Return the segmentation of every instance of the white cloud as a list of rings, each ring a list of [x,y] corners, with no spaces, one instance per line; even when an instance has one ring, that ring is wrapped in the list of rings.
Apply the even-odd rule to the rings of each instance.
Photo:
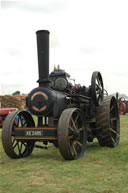
[[[11,8],[19,10],[28,12],[39,13],[39,14],[43,12],[44,13],[49,14],[53,14],[57,12],[63,11],[64,7],[65,9],[66,4],[66,0],[60,0],[62,1],[56,0],[50,0],[44,1],[42,4],[42,1],[38,0],[35,1],[35,0],[16,1],[10,1],[12,0],[8,1],[4,0],[5,1],[1,1],[1,7],[7,9]]]
[[[2,20],[1,22],[2,30],[0,31],[1,43],[1,62],[2,66],[0,74],[2,84],[8,83],[13,84],[17,81],[17,85],[23,85],[23,89],[29,92],[29,88],[33,88],[38,78],[37,52],[36,47],[36,38],[35,31],[42,29],[48,29],[50,32],[50,42],[51,46],[50,51],[50,72],[52,69],[54,64],[59,64],[72,75],[72,78],[76,78],[76,82],[84,84],[87,86],[90,84],[92,72],[98,70],[103,74],[104,84],[110,93],[117,91],[128,94],[128,91],[126,86],[128,69],[127,67],[128,63],[128,59],[127,55],[128,51],[128,29],[127,25],[128,11],[127,13],[128,3],[126,0],[118,1],[120,0],[107,0],[109,1],[99,0],[95,1],[93,0],[87,1],[79,0],[58,1],[60,0],[36,1],[28,1],[10,1],[10,7],[9,5],[9,1],[4,1],[4,7],[1,11],[1,16]]]

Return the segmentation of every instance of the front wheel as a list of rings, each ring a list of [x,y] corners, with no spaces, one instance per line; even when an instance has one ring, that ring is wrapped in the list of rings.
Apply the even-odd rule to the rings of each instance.
[[[63,111],[60,117],[57,129],[58,137],[58,143],[60,152],[64,159],[68,160],[72,160],[79,159],[84,153],[86,149],[86,143],[87,133],[85,129],[85,126],[83,118],[82,113],[79,109],[75,108],[71,108]]]
[[[9,157],[14,158],[21,158],[29,156],[32,152],[34,147],[34,143],[33,141],[17,140],[15,138],[15,128],[18,127],[34,127],[35,125],[32,116],[26,111],[16,111],[9,113],[4,122],[2,133],[2,141],[3,147],[5,151],[5,152]]]

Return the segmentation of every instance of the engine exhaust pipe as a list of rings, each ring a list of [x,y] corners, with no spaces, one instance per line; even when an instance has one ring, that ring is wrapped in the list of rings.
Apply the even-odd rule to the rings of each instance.
[[[37,48],[38,60],[38,64],[39,80],[36,82],[38,82],[40,87],[43,86],[47,86],[49,82],[50,82],[48,76],[49,78],[49,34],[50,32],[46,30],[40,30],[36,32],[37,38]]]

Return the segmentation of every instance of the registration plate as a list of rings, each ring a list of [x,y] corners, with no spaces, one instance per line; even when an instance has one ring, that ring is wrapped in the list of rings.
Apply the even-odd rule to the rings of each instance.
[[[25,136],[30,136],[28,137],[32,136],[30,137],[34,136],[32,137],[38,137],[43,136],[44,132],[42,131],[37,130],[39,131],[34,131],[30,130],[32,131],[25,131]]]

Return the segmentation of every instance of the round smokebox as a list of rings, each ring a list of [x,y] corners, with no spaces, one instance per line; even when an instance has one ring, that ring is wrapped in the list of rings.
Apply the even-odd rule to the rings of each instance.
[[[31,113],[38,116],[49,115],[52,109],[54,102],[56,98],[55,94],[52,91],[52,90],[42,87],[37,87],[39,88],[36,88],[30,92],[27,98],[27,105]]]

